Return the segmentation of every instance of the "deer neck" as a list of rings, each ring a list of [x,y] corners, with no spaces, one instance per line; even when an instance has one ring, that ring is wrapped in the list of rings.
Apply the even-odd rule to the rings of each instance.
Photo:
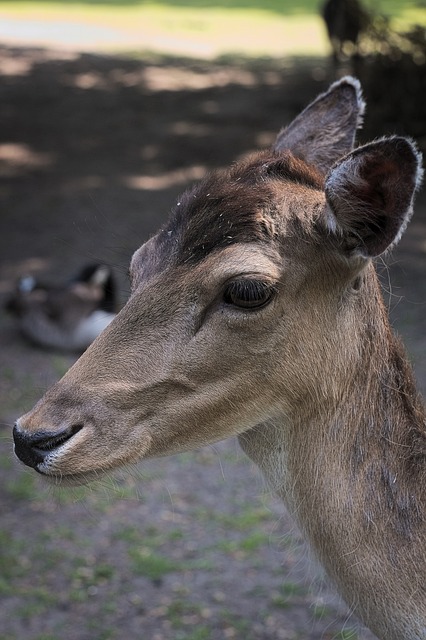
[[[300,403],[300,412],[285,413],[238,436],[241,446],[261,469],[271,487],[283,500],[330,576],[338,585],[346,600],[378,636],[392,640],[403,637],[408,624],[400,605],[407,596],[419,605],[418,632],[409,638],[424,638],[425,629],[421,611],[426,599],[426,588],[423,582],[414,580],[411,594],[403,593],[404,567],[416,561],[415,553],[426,547],[425,515],[426,497],[426,440],[425,413],[416,391],[412,372],[399,342],[391,332],[378,289],[376,313],[367,315],[350,338],[350,349],[346,348],[345,368],[336,360],[335,375],[341,378],[340,393],[336,393],[335,380],[330,379],[330,390],[327,394],[327,380],[333,371],[332,363],[323,362],[323,381],[315,381],[321,392],[308,402]],[[385,594],[389,607],[384,616],[371,597],[372,593]],[[354,592],[359,600],[354,602]]]
[[[336,394],[334,380],[328,395],[325,383],[316,382],[323,392],[311,399],[309,412],[301,405],[299,414],[283,414],[241,435],[238,439],[243,449],[260,467],[274,491],[282,498],[328,572],[340,586],[348,602],[352,605],[350,588],[346,584],[370,584],[371,589],[387,589],[383,576],[389,581],[391,576],[398,582],[403,571],[404,555],[396,553],[396,548],[410,554],[414,538],[423,539],[423,549],[426,542],[425,521],[426,445],[425,413],[416,391],[412,372],[399,341],[392,335],[380,297],[376,313],[361,323],[352,337],[350,351],[346,350],[345,372],[337,365],[335,376],[342,376],[341,394]],[[386,567],[386,571],[371,572],[364,569],[372,565]],[[426,599],[425,587],[412,586],[420,592],[419,601]],[[333,369],[324,362],[324,381]]]

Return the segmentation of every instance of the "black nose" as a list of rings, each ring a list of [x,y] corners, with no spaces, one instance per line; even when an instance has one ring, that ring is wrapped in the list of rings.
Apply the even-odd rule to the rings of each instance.
[[[38,465],[43,462],[47,455],[65,443],[83,428],[83,425],[78,424],[57,432],[41,432],[41,431],[30,433],[21,431],[15,424],[13,431],[13,435],[15,447],[15,453],[20,460],[25,464],[37,470]]]

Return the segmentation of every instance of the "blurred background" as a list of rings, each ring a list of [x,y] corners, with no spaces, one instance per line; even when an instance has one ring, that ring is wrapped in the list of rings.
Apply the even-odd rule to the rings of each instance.
[[[325,583],[281,505],[266,491],[259,474],[232,441],[173,458],[145,463],[133,471],[80,490],[49,490],[12,458],[11,426],[74,361],[77,354],[33,345],[22,337],[14,317],[5,308],[20,276],[29,275],[60,286],[88,263],[102,263],[111,267],[118,290],[118,307],[128,294],[127,269],[131,255],[166,218],[180,192],[212,168],[224,166],[248,152],[271,144],[278,130],[334,79],[351,72],[361,80],[368,106],[361,141],[392,133],[410,134],[426,152],[426,3],[422,0],[297,0],[178,0],[145,2],[141,0],[14,0],[0,4],[0,640],[264,640],[371,640]],[[425,283],[426,199],[421,191],[413,220],[398,248],[379,267],[392,320],[407,345],[422,391],[426,391]]]

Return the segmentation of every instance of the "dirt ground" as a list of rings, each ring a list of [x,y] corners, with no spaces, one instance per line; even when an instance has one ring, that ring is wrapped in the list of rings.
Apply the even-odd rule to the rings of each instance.
[[[10,317],[0,310],[0,506],[0,640],[246,640],[369,640],[373,636],[358,626],[309,560],[307,550],[281,505],[265,490],[260,475],[232,441],[188,454],[143,464],[133,472],[84,490],[49,490],[12,459],[11,425],[73,361],[72,355],[42,351],[24,342]],[[0,303],[4,302],[19,274],[46,273],[56,282],[71,275],[85,262],[100,261],[113,265],[124,302],[127,289],[126,271],[131,254],[163,222],[180,191],[211,168],[223,166],[244,153],[271,143],[277,131],[329,82],[330,75],[324,61],[244,61],[200,62],[154,57],[139,60],[41,50],[0,47],[0,165],[2,174],[0,220]],[[426,200],[421,194],[413,220],[403,241],[381,270],[394,324],[406,340],[423,393],[426,389],[426,339],[423,322],[425,307]]]

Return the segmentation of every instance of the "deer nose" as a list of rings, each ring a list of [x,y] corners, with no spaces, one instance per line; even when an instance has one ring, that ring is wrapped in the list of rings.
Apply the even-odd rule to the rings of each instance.
[[[44,461],[46,457],[69,440],[84,427],[81,423],[56,432],[42,432],[40,431],[32,433],[25,432],[19,429],[17,425],[14,426],[13,435],[16,455],[26,465],[38,470],[38,466]]]

